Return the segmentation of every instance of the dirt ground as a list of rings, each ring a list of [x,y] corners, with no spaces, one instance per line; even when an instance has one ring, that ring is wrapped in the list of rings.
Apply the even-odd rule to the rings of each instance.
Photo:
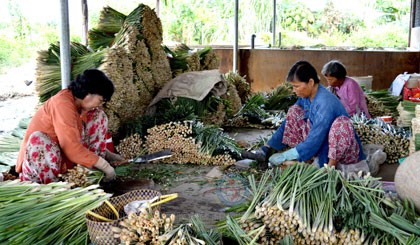
[[[173,172],[164,184],[155,182],[149,179],[144,179],[135,183],[126,183],[126,186],[114,186],[113,192],[123,192],[135,189],[150,188],[161,191],[164,194],[178,193],[179,197],[161,206],[162,211],[168,214],[174,213],[177,218],[177,222],[181,223],[189,220],[192,215],[196,214],[203,220],[206,225],[213,226],[217,221],[224,220],[227,214],[225,210],[233,205],[239,204],[245,201],[249,193],[247,189],[247,180],[237,171],[222,171],[211,166],[188,166],[184,165],[170,166],[152,164],[139,166],[138,171],[142,171],[142,168],[158,168],[163,169],[167,168]],[[0,75],[0,136],[9,132],[17,126],[20,119],[31,116],[37,104],[37,97],[35,93],[35,87],[34,74],[35,68],[34,64],[28,64],[22,67],[11,69],[8,73]],[[244,129],[238,129],[228,133],[238,141],[255,142],[271,134],[272,130]],[[386,181],[393,181],[394,176],[397,165],[382,165],[379,174]],[[24,81],[34,81],[28,85]],[[216,177],[209,177],[211,175]]]
[[[35,106],[37,105],[38,99],[35,93],[35,64],[30,63],[21,67],[13,68],[8,70],[7,74],[0,74],[0,135],[4,134],[12,130],[17,126],[20,119],[27,117],[33,114]],[[28,85],[24,82],[27,81]]]

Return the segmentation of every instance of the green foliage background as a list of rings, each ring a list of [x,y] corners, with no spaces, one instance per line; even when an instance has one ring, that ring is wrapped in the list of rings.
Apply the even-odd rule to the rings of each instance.
[[[342,11],[336,1],[328,0],[318,0],[325,3],[324,7],[313,10],[307,5],[305,0],[283,0],[277,2],[277,15],[276,32],[282,32],[281,46],[285,48],[295,46],[342,46],[378,48],[406,48],[408,43],[410,0],[370,0],[358,1],[363,3],[363,8],[355,12]],[[177,43],[184,43],[188,45],[232,45],[234,33],[233,25],[234,19],[234,0],[161,0],[160,13],[164,34],[164,44],[169,45]],[[59,20],[50,23],[30,22],[21,11],[21,5],[26,4],[24,0],[8,0],[8,7],[9,21],[0,21],[0,73],[5,71],[6,67],[15,66],[34,58],[38,50],[46,49],[50,43],[56,43],[59,39]],[[250,0],[241,0],[239,8],[239,45],[249,45],[252,33],[257,35],[256,45],[271,46],[273,9],[272,1]],[[141,2],[155,8],[156,0],[141,1],[127,0],[122,3],[118,0],[88,0],[89,5],[101,6],[96,9],[89,7],[89,26],[96,26],[101,8],[107,5],[126,14],[133,9]],[[80,41],[81,27],[72,26],[71,41]],[[362,18],[360,13],[366,11],[369,18]]]

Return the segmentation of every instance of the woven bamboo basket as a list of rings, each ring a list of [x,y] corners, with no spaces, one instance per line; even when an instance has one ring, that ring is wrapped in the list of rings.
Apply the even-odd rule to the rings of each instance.
[[[114,237],[112,232],[111,227],[115,226],[119,227],[118,223],[126,217],[126,214],[124,212],[124,206],[131,202],[138,200],[149,200],[155,197],[160,196],[161,198],[161,193],[157,191],[148,189],[140,189],[142,190],[137,190],[126,193],[120,196],[110,198],[108,204],[104,203],[99,207],[90,211],[86,216],[86,220],[89,236],[92,243],[96,245],[111,245],[118,244],[119,240]],[[156,205],[155,208],[159,208]],[[104,221],[105,218],[108,221]]]

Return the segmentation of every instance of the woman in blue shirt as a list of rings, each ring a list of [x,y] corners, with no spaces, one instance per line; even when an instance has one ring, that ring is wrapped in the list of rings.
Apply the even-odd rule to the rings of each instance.
[[[362,149],[360,141],[355,131],[344,107],[337,97],[331,93],[321,84],[315,68],[308,61],[300,61],[292,66],[287,76],[287,80],[293,86],[293,90],[299,98],[297,102],[290,108],[287,114],[286,119],[268,142],[268,147],[278,151],[290,146],[292,148],[282,153],[273,154],[269,159],[269,165],[278,165],[288,160],[308,161],[318,156],[318,163],[321,167],[325,164],[332,166],[339,164],[355,164],[365,159]]]

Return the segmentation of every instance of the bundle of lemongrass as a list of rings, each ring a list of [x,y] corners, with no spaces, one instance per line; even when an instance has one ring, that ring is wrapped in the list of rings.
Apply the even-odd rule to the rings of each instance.
[[[401,98],[400,96],[394,96],[387,90],[378,90],[374,91],[370,90],[371,91],[365,91],[367,106],[369,112],[372,117],[387,116],[392,116],[395,118],[398,116],[397,107]]]
[[[68,169],[66,173],[58,175],[66,182],[73,184],[72,188],[79,187],[86,187],[90,185],[97,184],[99,184],[104,175],[103,172],[96,170],[91,170],[85,167],[78,165],[71,169]]]
[[[172,244],[195,245],[205,245],[203,244],[211,245],[215,245],[220,244],[220,235],[211,229],[206,229],[201,219],[197,215],[191,216],[190,222],[183,224],[179,225],[179,226],[168,231],[164,234],[159,237],[159,240],[167,244]]]
[[[172,230],[173,224],[175,220],[175,215],[171,214],[168,218],[165,213],[160,213],[160,211],[148,207],[146,208],[142,208],[139,213],[132,213],[128,215],[125,219],[119,222],[119,227],[112,227],[112,231],[114,232],[114,237],[119,239],[122,243],[127,244],[150,244],[154,245],[161,244],[160,236],[169,231]]]
[[[2,135],[4,136],[0,137],[0,152],[18,152],[20,148],[20,145],[22,141],[20,138],[10,135]]]
[[[15,181],[7,181],[5,182],[0,182],[0,244],[84,244],[88,236],[88,233],[85,221],[85,216],[87,211],[98,207],[111,196],[100,189],[97,189],[99,185],[92,185],[88,187],[71,189],[71,184],[63,182],[59,182],[42,185],[34,183]]]
[[[143,145],[143,141],[141,137],[138,133],[136,133],[132,135],[125,138],[121,140],[116,149],[120,155],[126,159],[131,159],[137,157],[142,154],[145,153],[145,149]]]

